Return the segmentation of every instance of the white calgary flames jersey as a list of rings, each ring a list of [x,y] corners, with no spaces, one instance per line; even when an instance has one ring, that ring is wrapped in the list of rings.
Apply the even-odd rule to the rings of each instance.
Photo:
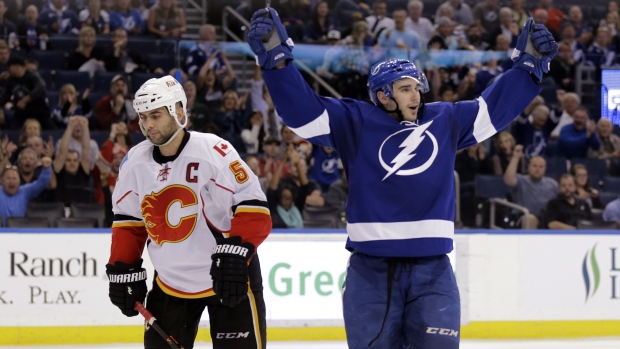
[[[112,249],[110,263],[117,261],[132,263],[140,258],[145,242],[148,238],[148,252],[157,273],[156,281],[165,293],[184,298],[198,298],[213,295],[210,271],[212,250],[216,243],[215,236],[240,235],[244,242],[251,242],[257,247],[266,237],[271,229],[271,221],[265,196],[260,186],[258,179],[228,142],[214,135],[191,132],[186,132],[177,156],[163,157],[150,141],[145,141],[132,148],[123,161],[112,199],[114,216]]]

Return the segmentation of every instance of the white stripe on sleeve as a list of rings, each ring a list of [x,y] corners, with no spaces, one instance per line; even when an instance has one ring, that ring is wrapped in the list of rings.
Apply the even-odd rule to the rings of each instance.
[[[479,109],[474,122],[474,126],[473,135],[478,142],[482,142],[493,135],[498,132],[497,131],[492,124],[487,105],[485,100],[481,97],[477,98],[479,105]]]
[[[329,116],[327,111],[325,108],[324,112],[315,119],[307,124],[298,128],[291,128],[292,131],[300,137],[305,139],[327,134],[331,132],[329,124]]]

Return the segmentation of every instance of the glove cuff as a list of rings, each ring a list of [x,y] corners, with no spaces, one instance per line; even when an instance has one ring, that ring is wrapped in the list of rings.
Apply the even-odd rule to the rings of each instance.
[[[517,57],[514,53],[512,57],[514,62],[513,67],[528,71],[529,72],[537,78],[535,79],[539,82],[542,81],[543,73],[549,70],[548,65],[550,61],[537,58],[531,55],[526,52],[519,52]],[[547,67],[543,67],[543,63],[547,65]],[[514,51],[517,52],[517,50]]]
[[[106,273],[108,277],[110,283],[124,284],[137,282],[147,280],[147,273],[145,268],[141,268],[143,260],[140,259],[135,262],[131,264],[128,264],[120,261],[116,261],[113,266],[112,264],[106,264]]]
[[[242,243],[241,237],[237,236],[233,236],[235,237],[226,238],[218,241],[217,245],[213,249],[212,253],[212,257],[216,257],[221,255],[232,256],[248,260],[254,255],[255,249],[253,245],[249,243]]]

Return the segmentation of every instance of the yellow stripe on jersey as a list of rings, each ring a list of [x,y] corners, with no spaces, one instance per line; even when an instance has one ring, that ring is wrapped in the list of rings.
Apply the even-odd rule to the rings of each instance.
[[[117,228],[136,227],[144,227],[145,225],[143,221],[117,221],[113,222],[112,228]]]
[[[158,278],[157,276],[155,280],[163,292],[169,295],[174,296],[180,298],[188,299],[192,299],[203,298],[216,295],[212,288],[207,290],[202,291],[193,293],[185,292],[177,290],[167,285]]]
[[[236,209],[235,214],[244,212],[249,213],[261,213],[265,214],[270,215],[270,213],[269,209],[265,207],[255,206],[238,206]]]
[[[257,349],[263,349],[262,344],[261,332],[259,322],[258,309],[256,304],[256,300],[251,289],[250,284],[248,281],[248,295],[252,312],[253,321],[254,325],[255,335],[257,342]]]

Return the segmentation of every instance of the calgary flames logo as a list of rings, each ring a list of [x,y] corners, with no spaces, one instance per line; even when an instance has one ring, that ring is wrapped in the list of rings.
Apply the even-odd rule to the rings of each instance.
[[[144,197],[141,206],[141,211],[144,218],[146,229],[152,241],[161,246],[165,242],[170,242],[174,243],[184,241],[193,231],[197,221],[197,213],[184,216],[182,214],[183,209],[198,204],[196,195],[190,188],[180,185],[174,185],[166,187],[157,193],[152,193]],[[173,208],[173,205],[178,202],[180,204]],[[176,225],[173,224],[178,217]],[[170,211],[174,211],[173,215]]]

